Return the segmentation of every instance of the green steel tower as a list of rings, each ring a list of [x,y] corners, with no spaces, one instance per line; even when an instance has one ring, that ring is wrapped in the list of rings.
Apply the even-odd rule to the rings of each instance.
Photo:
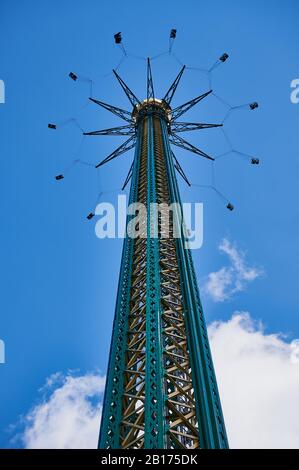
[[[210,161],[216,160],[181,137],[182,132],[221,127],[230,149],[215,158],[234,153],[257,166],[260,159],[235,149],[222,126],[232,111],[245,108],[253,110],[259,107],[257,101],[233,107],[210,90],[177,107],[172,107],[172,101],[186,67],[183,66],[162,99],[155,97],[150,59],[147,59],[147,98],[140,101],[115,70],[114,74],[131,105],[130,111],[90,97],[91,101],[125,121],[125,125],[95,131],[85,132],[75,117],[63,122],[74,122],[84,135],[95,136],[111,135],[126,136],[127,140],[95,166],[96,169],[134,148],[134,157],[122,190],[131,182],[129,205],[126,222],[126,236],[123,247],[102,417],[98,448],[103,449],[227,449],[228,443],[202,306],[190,249],[176,175],[180,175],[187,185],[191,185],[171,147],[175,145]],[[179,118],[212,93],[228,110],[220,124],[181,122]],[[211,72],[229,58],[225,52],[209,69],[196,69],[207,74],[211,86]],[[231,211],[235,208],[216,187],[213,173],[212,185],[204,185],[213,190],[225,201],[227,209]],[[120,46],[123,56],[116,69],[127,56],[120,32],[114,35],[114,42]],[[158,54],[155,58],[171,52],[177,29],[171,29],[168,52]],[[70,72],[69,77],[74,81],[90,81],[91,96],[93,81]],[[93,163],[80,160],[77,153],[72,165],[79,163],[93,167]],[[64,173],[55,177],[58,182],[64,179]],[[57,129],[56,124],[48,123],[49,129]],[[91,211],[86,218],[90,220],[96,215]],[[145,211],[140,218],[141,206]]]
[[[129,203],[143,203],[146,207],[148,216],[144,222],[143,232],[146,236],[134,238],[127,236],[124,241],[116,306],[99,442],[99,448],[118,449],[218,449],[227,448],[228,444],[202,307],[190,250],[186,246],[184,237],[174,237],[174,218],[170,220],[169,238],[161,236],[161,213],[156,217],[150,217],[151,203],[166,204],[181,203],[176,175],[176,171],[189,183],[170,146],[171,143],[191,151],[205,158],[212,158],[180,137],[178,133],[182,131],[214,127],[218,124],[187,123],[176,120],[212,92],[207,92],[172,110],[171,102],[185,67],[182,68],[162,100],[155,98],[150,62],[148,58],[147,67],[147,98],[141,102],[114,70],[115,75],[131,103],[132,111],[126,111],[93,98],[91,100],[125,120],[126,126],[84,133],[88,135],[127,135],[128,139],[96,167],[100,166],[135,146],[134,159],[124,186],[131,180]],[[152,236],[153,230],[157,236]]]

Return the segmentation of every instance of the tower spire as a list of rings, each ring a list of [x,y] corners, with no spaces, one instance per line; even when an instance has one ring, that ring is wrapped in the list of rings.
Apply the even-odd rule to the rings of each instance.
[[[150,59],[148,57],[147,62],[147,100],[152,99],[154,99],[154,90],[152,74],[151,69]]]

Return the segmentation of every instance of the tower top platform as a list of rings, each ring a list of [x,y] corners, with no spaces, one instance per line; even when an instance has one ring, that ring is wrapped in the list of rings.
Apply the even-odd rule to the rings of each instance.
[[[162,117],[168,122],[172,121],[171,120],[171,107],[163,100],[155,98],[150,98],[142,101],[134,106],[132,113],[132,119],[136,124],[148,114],[158,114]]]

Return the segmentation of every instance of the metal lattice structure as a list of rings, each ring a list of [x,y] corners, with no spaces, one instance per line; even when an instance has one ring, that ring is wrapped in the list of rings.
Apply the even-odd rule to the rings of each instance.
[[[168,449],[227,448],[228,444],[202,307],[190,250],[186,246],[184,237],[174,237],[174,218],[170,219],[169,237],[163,237],[161,226],[163,210],[156,215],[151,214],[151,203],[164,204],[165,208],[173,203],[181,204],[175,170],[190,184],[170,146],[170,142],[205,158],[214,159],[180,137],[175,133],[219,126],[217,124],[185,123],[174,121],[190,108],[209,95],[210,91],[172,110],[170,104],[185,67],[183,67],[163,99],[155,99],[151,68],[149,59],[147,65],[147,98],[141,102],[114,70],[115,75],[133,108],[131,113],[94,99],[95,103],[116,114],[129,123],[122,127],[84,133],[88,135],[128,135],[128,140],[95,167],[100,166],[135,146],[134,159],[124,186],[131,180],[129,203],[143,203],[147,208],[147,218],[141,222],[140,235],[136,238],[127,236],[124,242],[116,307],[99,443],[99,448],[146,449]]]
[[[114,34],[114,41],[120,47],[123,57],[112,72],[130,102],[131,110],[124,110],[93,97],[93,80],[71,72],[69,76],[72,80],[90,84],[90,96],[88,103],[94,103],[125,121],[122,126],[87,132],[83,130],[76,117],[58,123],[58,129],[67,123],[74,124],[83,134],[79,149],[67,171],[78,163],[97,169],[135,147],[134,158],[122,188],[123,189],[131,182],[129,204],[143,203],[148,216],[138,221],[139,235],[135,239],[128,232],[132,216],[127,216],[127,236],[124,241],[103,409],[99,443],[99,448],[118,449],[219,449],[228,448],[228,444],[202,307],[191,254],[188,247],[176,174],[180,175],[187,185],[213,189],[231,212],[235,207],[216,187],[213,164],[211,184],[201,185],[190,182],[170,145],[186,150],[211,163],[233,153],[255,165],[259,164],[258,158],[236,150],[223,127],[232,112],[243,108],[254,110],[259,106],[257,102],[236,106],[230,105],[210,89],[182,105],[172,108],[172,101],[186,68],[206,74],[212,89],[212,72],[230,57],[225,53],[208,69],[186,66],[171,52],[178,30],[170,29],[169,51],[156,55],[152,59],[168,54],[180,63],[181,69],[162,99],[156,99],[150,60],[130,54],[123,45],[121,32]],[[126,136],[126,140],[108,156],[96,164],[84,161],[79,156],[81,145],[86,136],[104,136]],[[121,62],[131,56],[147,61],[147,94],[143,102],[135,95],[118,73]],[[221,129],[229,149],[214,158],[181,137],[181,133],[218,127]],[[184,122],[178,119],[196,105],[212,95],[228,109],[220,124]],[[173,203],[176,212],[170,219],[169,232],[166,237],[163,231],[163,220],[168,219],[169,208]],[[160,205],[160,212],[152,211],[152,203]],[[55,178],[59,181],[64,179],[66,173],[60,173]],[[48,123],[49,129],[57,129],[57,124]],[[90,211],[86,219],[90,220],[96,215]],[[179,220],[180,237],[175,234]]]

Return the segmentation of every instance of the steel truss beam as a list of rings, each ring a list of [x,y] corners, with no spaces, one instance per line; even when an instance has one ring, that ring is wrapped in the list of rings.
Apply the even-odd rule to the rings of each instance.
[[[179,136],[175,133],[219,126],[215,124],[172,122],[208,95],[210,91],[174,109],[170,126],[165,104],[170,104],[185,68],[181,70],[165,96],[163,105],[148,106],[147,101],[154,99],[154,89],[150,63],[148,59],[147,66],[147,100],[134,110],[134,120],[129,112],[91,99],[131,124],[124,126],[85,133],[89,135],[130,135],[128,139],[101,162],[97,164],[96,168],[112,160],[135,146],[135,155],[122,189],[131,181],[129,204],[142,203],[146,208],[146,216],[140,215],[140,207],[136,206],[137,213],[127,216],[127,235],[124,242],[103,409],[99,442],[99,448],[112,449],[168,449],[227,448],[228,444],[202,307],[191,255],[189,248],[176,176],[176,170],[190,187],[190,183],[170,146],[171,143],[210,160],[214,159]],[[115,71],[113,72],[134,108],[140,102]]]
[[[101,166],[115,158],[131,149],[135,146],[135,135],[133,135],[109,155],[103,160],[94,167],[97,168]]]
[[[199,444],[201,448],[227,448],[228,446],[224,423],[214,370],[211,355],[205,322],[198,289],[197,281],[194,269],[191,252],[186,243],[184,237],[178,237],[177,242],[178,263],[181,279],[182,298],[184,299],[184,309],[187,326],[187,332],[188,350],[190,354],[190,363],[192,371],[192,381],[194,388],[194,394],[198,420],[199,440]],[[168,165],[168,179],[170,188],[171,200],[181,203],[178,187],[171,159],[167,159]],[[165,123],[163,123],[163,129],[165,148],[168,156],[171,152],[169,142],[167,138],[167,128]],[[187,421],[189,415],[185,414]]]
[[[137,267],[133,265],[134,258],[138,262],[137,256],[133,257],[133,250],[138,241],[130,237],[126,237],[124,241],[119,282],[115,312],[115,318],[113,327],[107,378],[103,407],[103,412],[100,432],[99,447],[112,449],[121,448],[120,441],[120,422],[122,414],[122,399],[133,400],[135,391],[133,382],[125,387],[125,376],[124,372],[127,368],[126,355],[131,350],[128,350],[133,331],[132,328],[139,329],[141,335],[143,330],[143,325],[140,325],[136,317],[136,326],[129,324],[129,320],[135,321],[131,313],[130,298],[134,280],[134,271]],[[139,129],[134,161],[134,167],[130,192],[129,205],[141,198],[138,194],[138,178],[140,171],[140,159],[136,157],[140,154],[142,136]],[[136,379],[138,383],[140,401],[145,399],[142,396],[142,391],[144,387],[144,381],[140,380],[136,375]],[[132,354],[135,346],[136,354],[142,345],[137,344],[132,341]],[[142,276],[145,271],[144,266],[140,265],[139,271],[142,283]],[[127,226],[131,219],[131,216],[127,215]],[[134,370],[140,369],[136,364]],[[143,354],[141,350],[138,357]]]
[[[199,123],[183,122],[179,122],[173,121],[175,122],[171,122],[171,132],[173,133],[190,131],[211,128],[220,127],[224,125],[222,124],[215,124]]]
[[[170,204],[176,203],[181,207],[175,172],[175,159],[170,147],[166,121],[157,115],[147,115],[138,125],[137,143],[132,170],[132,180],[129,203],[140,202],[146,205],[147,217],[138,220],[139,235],[133,239],[129,236],[125,238],[112,340],[99,444],[99,448],[146,449],[174,449],[227,448],[227,441],[205,324],[204,320],[190,251],[185,245],[185,239],[174,237],[174,218],[169,219],[169,236],[164,236],[162,221],[166,218]],[[151,202],[161,204],[159,213],[152,212]],[[127,228],[132,219],[128,215]],[[176,204],[174,211],[179,211]]]
[[[125,181],[123,185],[122,190],[124,190],[130,180],[132,176],[133,171],[133,167],[134,161],[131,165],[131,166],[127,175]]]
[[[170,134],[169,139],[170,143],[171,143],[179,147],[189,151],[206,158],[210,160],[214,161],[215,159],[196,147],[179,136],[175,134]]]
[[[147,62],[147,100],[152,99],[154,99],[154,90],[152,74],[151,69],[150,59],[148,57]]]
[[[83,135],[97,136],[102,135],[119,135],[121,136],[132,135],[136,133],[135,129],[133,125],[124,125],[126,126],[122,126],[111,128],[95,131],[88,132],[84,132]]]
[[[185,113],[191,108],[210,94],[212,93],[212,90],[209,90],[209,91],[179,106],[172,111],[172,120],[176,120],[179,117]]]
[[[103,102],[90,97],[89,99],[100,106],[116,115],[122,119],[130,123],[132,123],[132,120],[131,113],[127,111],[122,109]]]
[[[114,69],[113,68],[113,72],[118,81],[133,107],[138,104],[140,104],[140,101],[126,84]]]
[[[174,153],[172,151],[173,160],[174,158],[175,162],[174,166],[176,170],[177,170],[181,177],[182,177],[189,187],[191,187],[191,185],[188,179],[181,166]]]
[[[164,103],[165,101],[169,106],[171,102],[176,90],[181,78],[186,66],[184,65],[177,76],[167,92],[164,97],[163,99]]]

